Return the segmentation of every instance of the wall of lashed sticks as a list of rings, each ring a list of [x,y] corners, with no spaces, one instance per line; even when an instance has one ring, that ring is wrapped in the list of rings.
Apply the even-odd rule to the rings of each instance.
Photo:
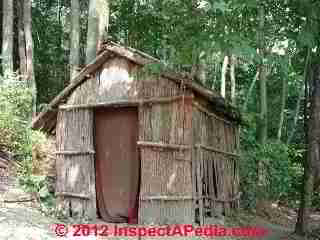
[[[191,170],[191,156],[192,128],[191,124],[192,116],[192,92],[164,78],[152,78],[142,82],[140,91],[143,99],[151,98],[154,99],[163,99],[150,105],[144,105],[140,106],[139,114],[140,124],[140,135],[138,144],[141,150],[141,181],[139,215],[139,223],[175,224],[178,223],[190,223],[191,218],[193,220]]]
[[[239,198],[238,185],[239,185],[238,170],[238,158],[237,151],[239,148],[238,131],[238,127],[231,122],[214,114],[194,101],[193,106],[193,139],[194,145],[193,166],[194,192],[196,197],[194,201],[197,214],[197,220],[201,224],[206,223],[206,218],[215,217],[222,215],[228,215],[231,209],[237,207]]]
[[[237,204],[238,185],[237,160],[238,156],[236,152],[239,146],[238,139],[238,127],[234,123],[216,115],[213,111],[206,108],[200,102],[204,101],[199,97],[199,103],[192,92],[184,89],[183,84],[175,84],[165,78],[159,78],[141,82],[141,98],[163,99],[152,104],[140,106],[139,116],[140,122],[140,139],[139,144],[141,151],[141,182],[139,216],[139,223],[147,223],[168,224],[197,222],[201,224],[205,223],[207,218],[213,218],[223,214],[228,214]]]

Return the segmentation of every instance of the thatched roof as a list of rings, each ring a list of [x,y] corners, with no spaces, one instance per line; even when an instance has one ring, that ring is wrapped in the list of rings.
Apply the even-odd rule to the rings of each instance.
[[[110,59],[116,56],[121,56],[141,66],[152,63],[162,63],[158,59],[132,48],[122,46],[108,40],[103,46],[97,57],[89,64],[85,66],[82,70],[71,82],[68,86],[48,104],[47,108],[43,111],[32,121],[31,128],[50,132],[55,128],[58,109],[59,105],[65,102],[72,92],[79,86],[86,81],[106,62]],[[165,69],[160,75],[177,83],[181,83],[183,81],[187,88],[202,96],[212,103],[214,107],[229,118],[236,121],[240,121],[240,113],[232,106],[225,101],[221,96],[221,95],[211,90],[192,80],[192,78],[187,74],[179,74]]]

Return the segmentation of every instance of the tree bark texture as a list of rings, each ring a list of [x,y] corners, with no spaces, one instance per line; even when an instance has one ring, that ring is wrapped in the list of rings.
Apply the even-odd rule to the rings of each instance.
[[[260,71],[257,71],[254,77],[254,78],[251,83],[250,87],[246,96],[245,102],[244,103],[242,109],[244,112],[247,111],[247,107],[250,97],[251,96],[255,85],[260,73],[258,72]]]
[[[14,15],[13,4],[13,0],[3,0],[2,5],[3,3],[3,24],[2,31],[3,29],[2,36],[3,36],[2,43],[2,67],[3,73],[9,72],[9,73],[14,71],[13,66],[13,38],[14,34],[13,29],[13,19]]]
[[[26,63],[26,80],[29,87],[31,88],[33,97],[33,104],[32,108],[33,116],[37,115],[36,114],[36,110],[37,92],[35,77],[34,72],[33,51],[33,47],[32,28],[31,7],[31,0],[24,0],[24,29],[25,33],[26,51],[27,60]]]
[[[79,69],[80,59],[80,9],[79,0],[71,0],[71,21],[70,52],[70,82],[77,74]]]
[[[259,24],[259,28],[257,41],[258,41],[260,59],[259,68],[259,87],[257,92],[258,106],[258,113],[259,113],[257,121],[257,142],[262,146],[266,144],[267,140],[268,129],[267,112],[267,66],[265,62],[265,38],[264,34],[265,26],[265,10],[262,2],[258,10]],[[265,189],[267,178],[266,180],[265,168],[264,164],[266,159],[260,158],[257,164],[257,173],[259,189],[261,190],[261,198],[257,201],[263,201],[264,187]]]
[[[300,88],[299,94],[297,102],[296,107],[294,118],[293,126],[290,134],[287,141],[287,144],[290,144],[294,135],[299,116],[300,110],[301,100],[303,96],[303,93],[304,93],[308,90],[306,89],[305,88],[303,92],[303,88],[303,84],[307,82],[309,77],[308,74],[310,70],[310,64],[311,50],[312,49],[308,48],[307,56],[305,62],[304,72],[304,76],[303,80],[302,85]],[[305,95],[305,99],[307,99],[307,97],[309,96]]]
[[[98,27],[99,27],[98,13],[97,8],[97,1],[99,0],[90,0],[89,5],[88,19],[87,36],[86,56],[86,64],[88,64],[96,57],[97,49],[98,31],[99,31]]]
[[[265,49],[265,44],[264,33],[263,33],[265,25],[265,12],[263,4],[259,9],[259,32],[259,38],[260,46],[259,48],[261,60],[260,68],[259,81],[259,95],[260,99],[259,103],[260,107],[259,126],[258,140],[261,145],[265,144],[267,139],[268,122],[267,121],[267,71],[266,66],[264,62],[265,54],[264,55]]]
[[[304,177],[304,181],[303,192],[295,232],[301,235],[305,235],[309,229],[309,223],[312,199],[314,188],[315,183],[319,181],[320,173],[320,110],[320,66],[318,63],[314,69],[314,73],[312,79],[312,85],[310,86],[311,96],[310,118],[309,118],[307,127],[308,127],[307,137],[308,145],[307,152],[307,156],[305,164]]]
[[[98,50],[100,49],[102,45],[104,40],[107,39],[108,30],[109,22],[109,15],[110,11],[109,6],[109,0],[98,0],[99,2],[98,8],[99,16],[99,23],[98,42]]]
[[[284,124],[285,110],[287,95],[287,80],[288,79],[284,78],[282,80],[282,89],[281,102],[281,106],[280,117],[278,129],[277,136],[278,141],[281,141],[283,126]]]
[[[197,59],[195,66],[196,69],[195,74],[196,78],[204,85],[206,84],[206,62],[202,54],[198,54]]]
[[[108,1],[100,0],[90,0],[89,7],[88,22],[87,39],[86,60],[86,64],[90,63],[96,56],[97,52],[102,41],[105,36],[104,32],[108,25],[109,17],[109,6]]]
[[[27,68],[26,49],[25,37],[24,24],[24,13],[23,15],[24,7],[24,1],[22,0],[17,0],[18,6],[18,39],[19,51],[20,67],[20,74],[22,78],[23,81],[26,81]]]
[[[234,106],[236,103],[236,86],[235,69],[236,61],[236,57],[235,55],[231,55],[230,62],[230,72],[231,88],[231,102]]]
[[[226,93],[226,75],[229,62],[229,57],[227,56],[225,56],[224,59],[221,72],[221,93],[222,97],[224,97],[225,99]]]

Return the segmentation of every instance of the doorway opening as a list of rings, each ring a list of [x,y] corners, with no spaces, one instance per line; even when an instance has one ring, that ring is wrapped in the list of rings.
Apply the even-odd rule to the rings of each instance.
[[[140,181],[140,158],[137,144],[139,131],[138,126],[138,109],[135,107],[124,107],[122,108],[100,108],[95,110],[95,138],[94,136],[96,154],[95,159],[96,183],[96,189],[98,217],[107,222],[120,223],[125,223],[138,224],[138,217]]]

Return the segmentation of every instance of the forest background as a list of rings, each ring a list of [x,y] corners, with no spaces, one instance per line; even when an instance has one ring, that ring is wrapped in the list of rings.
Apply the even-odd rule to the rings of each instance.
[[[161,1],[149,0],[90,0],[86,1],[74,0],[3,0],[0,7],[1,57],[0,97],[0,150],[14,153],[19,161],[26,162],[24,174],[29,173],[29,165],[32,158],[32,144],[42,139],[41,134],[29,129],[31,119],[40,111],[68,84],[81,68],[94,59],[102,41],[107,38],[124,45],[138,49],[162,60],[164,64],[176,71],[190,72],[195,80],[218,92],[232,104],[240,109],[245,123],[241,128],[241,151],[240,170],[242,195],[241,204],[244,209],[254,209],[259,201],[265,199],[300,210],[295,232],[302,234],[308,230],[308,218],[310,211],[320,208],[320,152],[319,148],[320,126],[320,61],[319,57],[320,35],[320,2],[315,0],[188,0],[165,0]],[[42,185],[31,185],[40,189]],[[47,196],[44,190],[43,198]]]

